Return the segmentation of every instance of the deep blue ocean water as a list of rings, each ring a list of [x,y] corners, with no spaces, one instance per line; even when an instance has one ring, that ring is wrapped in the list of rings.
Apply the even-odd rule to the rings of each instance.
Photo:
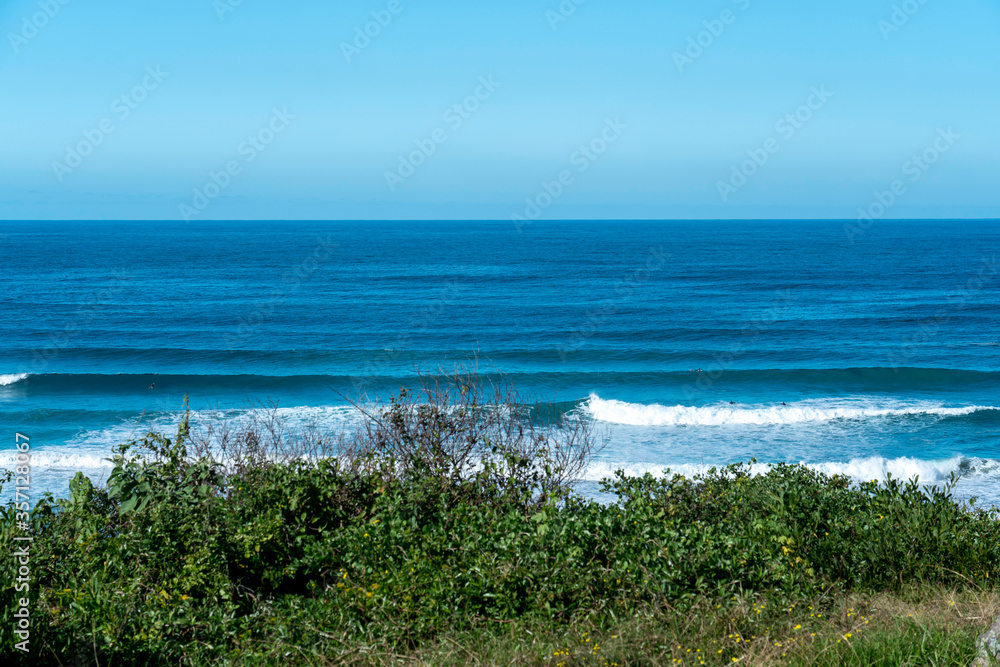
[[[473,358],[509,374],[520,389],[535,393],[608,428],[612,441],[586,475],[593,482],[621,467],[630,472],[694,471],[738,461],[797,461],[864,480],[893,475],[940,483],[953,472],[963,475],[957,493],[1000,506],[1000,223],[987,221],[877,222],[866,230],[846,230],[844,222],[537,222],[518,230],[511,222],[421,222],[317,222],[0,222],[3,287],[0,305],[0,464],[12,466],[15,431],[32,436],[34,492],[66,493],[66,481],[78,468],[100,479],[113,446],[151,427],[170,428],[187,394],[196,416],[245,409],[255,401],[277,401],[292,429],[311,422],[333,430],[350,417],[342,395],[397,389],[415,374]]]

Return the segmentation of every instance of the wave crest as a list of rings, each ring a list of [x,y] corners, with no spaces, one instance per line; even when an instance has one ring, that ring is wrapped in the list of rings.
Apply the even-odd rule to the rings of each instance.
[[[928,402],[907,404],[899,403],[880,404],[876,401],[867,399],[853,400],[820,399],[803,401],[787,405],[756,406],[744,405],[721,405],[697,407],[680,405],[672,406],[639,404],[610,399],[603,399],[592,393],[584,406],[585,411],[597,421],[632,426],[710,426],[733,425],[776,425],[831,421],[839,419],[858,419],[914,415],[961,416],[987,410],[1000,410],[1000,408],[989,406],[946,407],[942,405]]]
[[[14,384],[29,377],[30,373],[18,373],[16,374],[0,374],[0,386],[6,386]]]

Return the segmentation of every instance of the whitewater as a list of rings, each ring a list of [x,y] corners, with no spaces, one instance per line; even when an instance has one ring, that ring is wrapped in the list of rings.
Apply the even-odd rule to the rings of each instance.
[[[702,426],[790,424],[885,417],[900,417],[914,415],[961,416],[988,410],[1000,410],[997,406],[978,406],[947,407],[929,402],[918,402],[906,405],[899,401],[887,401],[862,397],[839,399],[820,399],[804,400],[797,403],[765,406],[719,405],[699,407],[683,406],[642,405],[615,400],[605,400],[592,393],[587,404],[587,412],[598,420],[616,424],[643,426]]]

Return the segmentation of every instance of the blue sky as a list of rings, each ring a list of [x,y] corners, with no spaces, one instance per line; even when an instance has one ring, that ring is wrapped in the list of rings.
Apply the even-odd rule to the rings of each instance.
[[[270,3],[246,0],[176,0],[170,4],[95,0],[12,0],[0,6],[0,84],[6,103],[0,106],[0,218],[221,219],[511,218],[666,218],[855,217],[899,181],[906,183],[884,217],[1000,217],[1000,52],[1000,3],[995,0],[843,0],[837,3],[749,0],[608,2],[560,0],[508,0],[503,3],[434,3],[424,0]],[[912,157],[934,158],[912,175]]]

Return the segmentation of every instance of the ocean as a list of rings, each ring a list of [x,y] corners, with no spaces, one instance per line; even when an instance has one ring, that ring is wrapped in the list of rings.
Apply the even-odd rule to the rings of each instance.
[[[32,438],[32,493],[67,494],[67,481],[79,469],[98,481],[107,477],[112,447],[154,427],[170,432],[188,395],[196,419],[244,411],[273,401],[292,430],[311,424],[333,431],[352,418],[347,397],[396,390],[423,373],[478,358],[479,367],[505,372],[517,387],[598,424],[611,440],[586,472],[581,492],[596,495],[597,481],[619,469],[635,474],[671,470],[688,474],[739,461],[793,462],[867,481],[890,475],[941,484],[953,473],[961,476],[955,494],[1000,506],[1000,221],[932,221],[689,221],[427,222],[0,222],[0,257],[4,266],[0,342],[0,465],[14,466],[15,432]]]

